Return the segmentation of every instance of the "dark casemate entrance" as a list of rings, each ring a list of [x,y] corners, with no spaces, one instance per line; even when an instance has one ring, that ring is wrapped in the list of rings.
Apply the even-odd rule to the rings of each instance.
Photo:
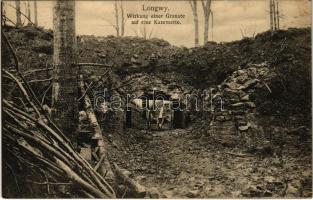
[[[126,109],[126,128],[131,128],[131,121],[132,113],[131,109]]]
[[[186,117],[185,106],[177,99],[172,99],[171,96],[161,91],[153,90],[146,92],[138,98],[134,100],[127,105],[126,114],[126,120],[125,127],[128,128],[153,129],[171,129],[186,128]]]
[[[173,116],[173,128],[175,129],[182,128],[186,128],[186,119],[185,110],[183,106],[184,106],[183,104],[178,101],[180,100],[172,100],[172,110],[174,111]]]

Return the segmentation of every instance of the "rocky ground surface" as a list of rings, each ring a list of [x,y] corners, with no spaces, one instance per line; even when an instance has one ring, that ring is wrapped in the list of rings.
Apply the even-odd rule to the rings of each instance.
[[[120,140],[116,140],[115,147],[111,146],[110,155],[110,159],[131,172],[131,176],[141,184],[147,188],[148,192],[147,197],[154,198],[204,198],[213,197],[217,198],[226,197],[230,198],[249,197],[308,197],[312,195],[311,185],[312,187],[311,162],[310,153],[304,154],[300,147],[290,146],[284,150],[282,157],[276,156],[263,156],[259,153],[253,154],[245,152],[244,149],[239,147],[233,148],[226,147],[216,142],[212,137],[206,136],[199,137],[191,132],[191,129],[178,129],[167,131],[153,131],[155,132],[132,130],[128,132],[124,141]]]

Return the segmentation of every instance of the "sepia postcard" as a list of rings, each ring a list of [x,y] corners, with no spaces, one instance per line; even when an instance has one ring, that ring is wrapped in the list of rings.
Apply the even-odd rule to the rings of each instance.
[[[311,0],[94,0],[35,0],[31,1],[11,0],[1,0],[1,177],[1,198],[47,198],[51,199],[78,198],[119,199],[123,198],[182,199],[237,198],[312,198],[312,103]]]

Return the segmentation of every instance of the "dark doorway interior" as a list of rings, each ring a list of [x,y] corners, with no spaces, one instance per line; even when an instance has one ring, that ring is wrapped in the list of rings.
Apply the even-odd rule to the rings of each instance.
[[[132,124],[131,117],[132,117],[131,108],[129,108],[126,112],[126,128],[131,128]]]
[[[176,110],[174,111],[173,122],[173,127],[174,129],[181,128],[181,129],[186,128],[185,118],[185,114],[184,111]]]
[[[174,129],[181,128],[181,129],[186,128],[186,118],[184,110],[184,105],[178,100],[173,100],[172,103],[172,109],[174,110],[173,119],[173,127]]]

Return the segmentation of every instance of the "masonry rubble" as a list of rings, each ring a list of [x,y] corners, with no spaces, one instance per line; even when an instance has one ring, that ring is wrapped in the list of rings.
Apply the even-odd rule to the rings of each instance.
[[[271,92],[269,84],[270,80],[276,77],[276,73],[272,72],[266,63],[262,63],[260,64],[251,64],[245,69],[240,69],[236,71],[230,76],[221,84],[217,88],[220,92],[221,96],[218,96],[213,99],[213,103],[215,108],[219,108],[221,103],[219,99],[222,98],[223,104],[222,109],[217,109],[213,112],[213,116],[211,125],[216,126],[220,123],[223,123],[226,133],[234,130],[230,128],[231,126],[235,126],[235,130],[235,134],[242,136],[247,132],[252,129],[257,129],[255,118],[256,110],[257,106],[253,100],[251,99],[251,95],[257,91],[257,89],[265,87],[269,93]],[[226,123],[229,122],[229,128],[225,128]]]

